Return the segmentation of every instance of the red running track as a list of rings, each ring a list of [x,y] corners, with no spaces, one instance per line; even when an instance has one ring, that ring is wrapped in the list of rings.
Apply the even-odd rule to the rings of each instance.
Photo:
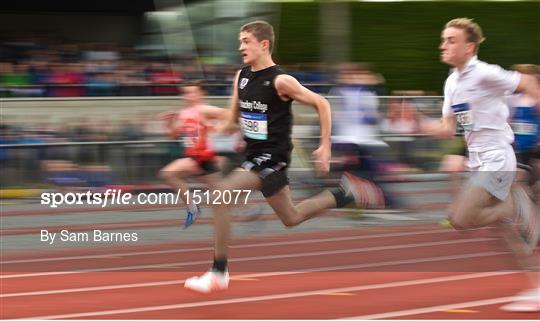
[[[230,267],[232,279],[229,291],[206,295],[189,292],[183,288],[183,280],[208,268],[212,254],[210,241],[93,249],[74,249],[50,253],[2,253],[2,268],[1,319],[26,318],[51,319],[318,319],[352,318],[377,319],[384,318],[415,319],[538,319],[539,314],[502,313],[497,307],[511,300],[512,295],[527,287],[526,277],[518,270],[514,260],[491,229],[483,229],[467,233],[459,233],[433,225],[364,228],[286,235],[272,235],[237,239],[232,243]]]

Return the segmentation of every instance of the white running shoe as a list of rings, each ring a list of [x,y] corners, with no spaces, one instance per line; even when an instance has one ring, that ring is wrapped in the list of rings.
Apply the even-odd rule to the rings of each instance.
[[[509,312],[540,312],[540,288],[536,289],[532,289],[519,293],[516,297],[515,301],[504,306],[500,307],[501,310]]]
[[[184,284],[184,287],[193,291],[204,293],[209,293],[217,291],[222,291],[228,289],[229,279],[229,275],[227,271],[223,273],[211,270],[199,277],[192,277],[186,280]]]

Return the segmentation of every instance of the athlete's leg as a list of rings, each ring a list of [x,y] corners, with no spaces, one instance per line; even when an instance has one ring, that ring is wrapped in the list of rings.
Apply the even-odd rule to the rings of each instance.
[[[345,173],[339,186],[331,191],[326,190],[295,205],[292,203],[290,190],[284,178],[285,172],[277,172],[263,180],[262,187],[262,191],[265,196],[268,203],[274,210],[285,226],[290,227],[295,226],[311,218],[324,212],[324,210],[332,208],[340,208],[354,201],[359,207],[366,208],[379,208],[384,206],[384,199],[382,191],[373,182]]]
[[[511,145],[503,149],[498,149],[481,152],[473,152],[469,153],[469,165],[472,169],[476,169],[469,181],[465,184],[454,205],[451,211],[450,219],[453,226],[458,229],[465,229],[483,227],[495,223],[513,218],[515,210],[514,201],[514,194],[510,191],[516,175],[516,159]]]
[[[295,206],[292,202],[289,186],[287,185],[271,196],[265,198],[285,226],[293,227],[319,214],[323,213],[325,209],[334,208],[336,207],[336,198],[330,191],[326,190],[316,195],[301,202]]]
[[[540,311],[540,257],[539,253],[531,254],[530,249],[517,234],[514,228],[509,224],[499,224],[498,229],[499,234],[502,235],[507,244],[514,254],[516,260],[525,273],[528,279],[530,288],[517,294],[514,301],[501,307],[502,310],[513,312],[536,312]]]
[[[512,195],[510,195],[503,201],[497,198],[492,195],[482,187],[469,183],[463,189],[456,199],[454,204],[451,209],[450,217],[450,221],[453,227],[457,229],[467,229],[483,227],[499,222],[504,219],[508,218],[512,218],[514,210]]]
[[[195,160],[191,158],[181,158],[183,159],[178,159],[170,163],[160,170],[159,177],[168,183],[175,191],[180,189],[181,193],[179,194],[184,204],[188,204],[188,195],[184,194],[189,188],[185,180],[185,178],[196,175],[200,175],[204,172]]]
[[[501,307],[502,310],[513,312],[536,312],[540,311],[540,256],[538,252],[533,252],[536,245],[535,237],[532,233],[534,232],[529,233],[529,242],[524,242],[524,238],[517,233],[515,228],[510,224],[499,224],[499,231],[514,254],[518,263],[524,271],[529,280],[530,288],[520,293],[515,296],[515,301]],[[534,180],[529,179],[532,174],[528,171],[518,170],[517,179],[514,189],[514,193],[516,193],[516,199],[525,204],[517,204],[518,209],[521,210],[524,205],[528,205],[533,207],[538,206],[528,200],[525,191],[529,186],[527,184],[534,186]],[[540,220],[538,210],[538,208],[533,208],[534,213],[528,218],[531,220]]]
[[[240,189],[245,190],[261,190],[269,203],[275,210],[286,226],[293,226],[318,214],[324,209],[343,205],[354,198],[347,196],[347,191],[341,187],[333,192],[325,191],[316,196],[302,202],[296,206],[292,205],[289,189],[285,172],[266,167],[257,172],[249,171],[242,168],[233,172],[216,185],[216,191],[220,191]],[[230,236],[230,218],[229,211],[232,204],[217,203],[214,207],[214,234],[215,240],[214,265],[211,271],[200,277],[194,277],[186,280],[185,287],[200,292],[210,292],[216,289],[226,289],[228,285],[228,274],[226,269]]]
[[[513,185],[512,190],[504,200],[500,200],[500,194],[497,198],[488,191],[489,187],[476,185],[473,179],[461,193],[456,201],[456,205],[451,214],[450,220],[453,226],[458,229],[466,229],[486,226],[495,223],[501,235],[516,256],[517,261],[522,267],[528,276],[532,289],[523,292],[518,295],[515,302],[502,307],[503,310],[514,311],[540,311],[540,282],[538,270],[539,258],[530,252],[536,247],[537,235],[536,228],[537,209],[530,209],[531,203],[519,182]],[[479,173],[490,175],[494,173]],[[494,176],[483,176],[490,178]],[[524,224],[523,220],[529,222]],[[516,225],[519,229],[516,232]]]
[[[457,206],[462,208],[454,212],[456,227],[467,228],[485,226],[500,221],[507,221],[513,223],[523,242],[527,244],[529,251],[535,249],[539,234],[539,224],[538,210],[526,191],[526,186],[518,182],[514,183],[516,175],[516,158],[510,146],[505,150],[496,150],[479,153],[478,159],[483,170],[475,174],[469,183],[468,187],[461,196]],[[490,199],[487,195],[494,196]]]
[[[216,202],[213,208],[214,216],[214,227],[215,259],[226,259],[228,255],[228,246],[230,238],[230,209],[234,204],[225,204],[221,199],[221,202]],[[235,190],[260,190],[261,186],[261,181],[257,173],[247,171],[241,168],[238,168],[232,172],[218,183],[216,185],[216,191],[221,192],[228,190],[230,191]]]
[[[214,261],[212,269],[208,272],[199,277],[194,277],[187,279],[184,285],[187,288],[199,292],[207,293],[218,290],[224,290],[228,288],[229,278],[227,270],[228,247],[230,238],[230,209],[234,204],[227,204],[221,199],[212,199],[212,202],[216,201],[213,208],[214,220],[214,240],[215,244],[214,251]],[[215,191],[219,193],[228,190],[256,190],[260,189],[261,183],[259,176],[255,173],[239,168],[227,176],[215,185],[215,189],[211,191],[213,197]]]

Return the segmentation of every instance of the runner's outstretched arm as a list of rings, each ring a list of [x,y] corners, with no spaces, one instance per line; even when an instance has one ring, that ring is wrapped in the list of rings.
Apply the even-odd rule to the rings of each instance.
[[[276,77],[275,86],[278,93],[282,99],[293,99],[305,105],[313,107],[319,114],[321,136],[319,148],[312,153],[316,161],[315,166],[317,170],[322,173],[327,173],[329,170],[329,163],[331,155],[331,138],[330,140],[332,122],[331,117],[331,111],[329,102],[323,97],[311,91],[303,86],[292,76],[283,74]]]

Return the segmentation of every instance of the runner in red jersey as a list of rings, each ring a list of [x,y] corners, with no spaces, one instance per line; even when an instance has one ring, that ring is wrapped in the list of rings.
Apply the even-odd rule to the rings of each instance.
[[[187,214],[184,224],[186,228],[193,224],[200,214],[200,208],[189,200],[193,200],[190,194],[188,185],[185,181],[186,177],[198,176],[205,183],[211,185],[213,180],[219,175],[216,152],[212,148],[209,142],[209,134],[220,120],[225,120],[228,114],[228,109],[211,106],[205,103],[205,91],[201,82],[193,82],[183,86],[182,90],[185,107],[178,112],[168,112],[161,114],[160,118],[164,120],[169,131],[169,135],[174,139],[180,139],[183,143],[186,157],[173,161],[160,170],[159,176],[164,180],[176,191],[180,190],[179,195],[187,207]]]

